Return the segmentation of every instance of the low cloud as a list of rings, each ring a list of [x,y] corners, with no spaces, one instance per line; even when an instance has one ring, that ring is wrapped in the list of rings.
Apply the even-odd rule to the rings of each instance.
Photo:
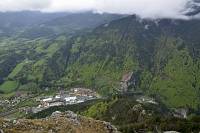
[[[9,11],[15,11],[30,10],[41,10],[45,8],[48,8],[51,4],[52,3],[48,0],[1,0],[0,3],[0,11],[4,11],[2,12]]]
[[[184,14],[187,14],[187,12],[193,10],[187,5],[191,5],[194,3],[193,0],[4,0],[0,1],[0,11],[11,11],[32,10],[39,10],[45,12],[55,12],[68,11],[72,12],[83,11],[91,10],[96,12],[105,13],[131,14],[136,14],[143,18],[180,18],[185,19],[189,18]],[[194,0],[195,2],[199,0]]]
[[[98,3],[102,6],[98,7],[98,10],[103,12],[118,13],[116,12],[123,13],[134,14],[134,13],[139,15],[142,17],[149,18],[147,17],[154,18],[166,17],[175,18],[182,18],[186,17],[182,14],[182,12],[185,8],[185,6],[188,1],[189,0],[122,0],[124,1],[118,0],[104,0],[104,2],[100,3],[102,2]]]

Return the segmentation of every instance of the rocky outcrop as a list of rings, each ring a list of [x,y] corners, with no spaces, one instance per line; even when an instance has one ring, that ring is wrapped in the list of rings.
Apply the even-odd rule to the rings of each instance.
[[[42,119],[29,119],[9,120],[0,120],[0,133],[118,133],[117,129],[114,126],[107,122],[95,120],[93,119],[84,117],[76,114],[70,111],[64,112],[64,113],[57,111],[56,111],[49,117]]]
[[[128,73],[124,75],[123,75],[122,79],[120,83],[121,87],[121,91],[123,92],[127,92],[128,91],[128,87],[132,84],[133,84],[131,81],[131,80],[133,76],[133,72],[130,72]]]

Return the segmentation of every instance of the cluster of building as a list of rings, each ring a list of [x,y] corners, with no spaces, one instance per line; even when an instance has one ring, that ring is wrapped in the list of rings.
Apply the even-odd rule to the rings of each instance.
[[[3,117],[11,115],[17,112],[19,113],[23,112],[21,113],[26,113],[27,115],[27,107],[23,106],[23,103],[21,106],[20,103],[22,103],[28,99],[30,99],[34,96],[30,95],[28,95],[24,93],[22,93],[18,91],[10,98],[8,99],[1,99],[0,102],[0,117]]]
[[[142,97],[139,97],[136,101],[143,104],[147,103],[152,104],[158,105],[158,104],[155,100],[155,99],[145,96],[140,96]]]
[[[19,97],[14,97],[13,99],[7,100],[0,100],[0,107],[7,108],[11,108],[15,106],[23,100],[23,98]]]
[[[10,104],[10,101],[8,100],[0,100],[0,106],[2,106]]]
[[[84,102],[88,100],[90,100],[98,98],[98,97],[97,93],[89,89],[83,88],[74,88],[69,91],[61,91],[57,94],[54,96],[42,97],[36,100],[41,103],[37,106],[39,107],[34,107],[32,110],[33,113],[36,113],[44,109],[55,106],[68,105],[72,104],[76,104]]]
[[[181,118],[187,119],[186,118],[188,117],[189,109],[185,108],[179,108],[177,109],[172,109],[173,113],[172,113],[174,117]]]

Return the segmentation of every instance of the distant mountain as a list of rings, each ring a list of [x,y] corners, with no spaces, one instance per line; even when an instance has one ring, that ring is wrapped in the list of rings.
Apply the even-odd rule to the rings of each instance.
[[[27,11],[22,11],[20,12],[0,12],[0,19],[1,17],[0,24],[0,32],[1,36],[4,35],[9,35],[16,34],[14,33],[18,30],[22,30],[19,28],[25,28],[30,26],[37,25],[44,22],[54,19],[58,17],[61,17],[66,15],[66,13],[46,13]]]
[[[60,12],[62,13],[42,13],[38,11],[39,12],[33,11],[21,11],[19,12],[0,12],[0,18],[1,16],[0,25],[2,27],[9,27],[7,26],[14,27],[23,27],[27,26],[36,25],[53,19],[64,16],[68,13]]]
[[[34,38],[53,35],[64,33],[73,33],[76,31],[88,28],[93,28],[103,23],[105,23],[119,18],[123,16],[122,15],[110,14],[96,14],[91,12],[75,13],[62,12],[56,13],[45,13],[33,11],[23,11],[19,12],[0,12],[0,35],[3,36],[9,36],[18,35],[21,37],[30,38]]]
[[[64,16],[55,18],[48,21],[42,22],[38,25],[35,25],[25,30],[21,35],[23,37],[31,38],[34,37],[40,37],[54,35],[63,34],[72,34],[89,30],[90,30],[100,25],[120,18],[124,16],[123,15],[109,14],[98,14],[90,12],[85,12],[81,13],[70,13]]]
[[[79,26],[79,27],[83,26],[85,28],[89,28],[98,26],[103,23],[110,22],[110,21],[118,19],[122,17],[124,15],[108,14],[107,13],[101,14],[89,12],[85,12],[83,13],[74,13],[66,15],[67,16],[57,18],[44,23],[43,24],[43,25],[50,26],[65,26],[66,24],[70,24],[68,25],[78,29],[77,27]]]

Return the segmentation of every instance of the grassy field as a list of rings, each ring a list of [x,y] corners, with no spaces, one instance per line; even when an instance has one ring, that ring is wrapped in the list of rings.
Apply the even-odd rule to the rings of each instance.
[[[25,63],[26,62],[21,62],[23,63],[19,63],[9,75],[8,77],[10,78],[14,78],[22,69]]]
[[[17,88],[18,84],[16,81],[8,81],[4,82],[0,87],[0,90],[4,92],[5,93],[9,93],[13,91]]]
[[[61,45],[57,43],[53,43],[53,44],[49,46],[46,50],[47,54],[48,57],[52,57],[52,55],[61,47],[58,45]]]

